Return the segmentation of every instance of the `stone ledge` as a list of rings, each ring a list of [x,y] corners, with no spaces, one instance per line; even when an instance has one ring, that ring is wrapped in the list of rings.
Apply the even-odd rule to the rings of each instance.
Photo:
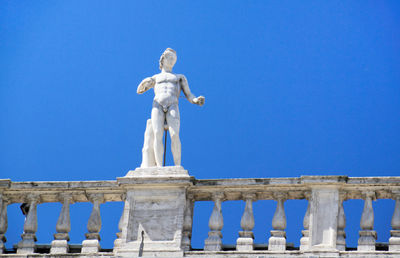
[[[186,251],[184,257],[225,257],[234,258],[251,257],[264,258],[287,257],[299,257],[303,258],[328,257],[339,257],[372,258],[379,257],[396,258],[400,257],[400,252],[378,251],[370,252],[348,251],[325,252],[319,251],[313,252],[291,251],[249,251],[245,252],[237,251],[218,251],[214,252],[210,251]]]
[[[173,185],[175,186],[192,184],[190,183],[195,179],[189,175],[188,171],[181,166],[169,166],[167,167],[158,167],[142,168],[138,168],[134,170],[130,170],[125,177],[118,177],[117,180],[118,184],[126,188],[134,187],[137,188],[143,186],[143,187],[154,186],[164,186]]]
[[[335,176],[329,176],[325,175],[321,176],[322,175],[318,175],[314,176],[302,176],[300,177],[302,185],[303,184],[311,184],[326,185],[339,184],[343,184],[347,183],[348,179],[348,176],[343,175]]]
[[[0,189],[4,189],[9,188],[11,184],[11,180],[9,179],[0,179]]]
[[[175,177],[189,177],[188,171],[186,170],[181,166],[167,166],[165,167],[159,167],[141,168],[137,168],[134,170],[130,170],[125,177],[136,178],[150,178],[154,177],[159,178],[163,178],[168,177],[166,178]]]

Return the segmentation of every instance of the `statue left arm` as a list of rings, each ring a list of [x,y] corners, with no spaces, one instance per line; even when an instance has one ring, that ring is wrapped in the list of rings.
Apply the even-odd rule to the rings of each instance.
[[[191,93],[186,77],[183,75],[179,75],[179,79],[182,90],[189,102],[196,104],[200,106],[204,105],[205,101],[205,98],[202,96],[197,97],[193,94]]]

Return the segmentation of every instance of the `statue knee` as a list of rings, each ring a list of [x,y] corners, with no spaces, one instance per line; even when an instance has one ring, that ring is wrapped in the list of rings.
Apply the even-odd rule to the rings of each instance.
[[[154,137],[155,141],[162,141],[163,135],[163,130],[154,130]]]
[[[147,144],[143,146],[142,151],[143,152],[147,153],[148,152],[153,149],[153,145]]]
[[[179,134],[174,132],[170,132],[170,136],[172,141],[180,141],[179,136]]]

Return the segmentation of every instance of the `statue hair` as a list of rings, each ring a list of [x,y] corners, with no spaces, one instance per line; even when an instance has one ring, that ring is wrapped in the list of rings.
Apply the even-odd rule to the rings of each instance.
[[[163,66],[163,62],[165,57],[165,53],[167,52],[171,52],[175,54],[176,56],[176,51],[170,48],[167,48],[163,53],[160,58],[159,63],[159,69],[161,70]]]

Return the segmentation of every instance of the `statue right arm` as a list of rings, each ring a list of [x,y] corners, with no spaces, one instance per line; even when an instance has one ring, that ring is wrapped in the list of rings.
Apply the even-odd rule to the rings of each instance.
[[[137,89],[137,93],[140,94],[144,93],[145,92],[151,88],[153,88],[156,82],[154,78],[150,77],[146,78],[139,84],[139,85]]]

